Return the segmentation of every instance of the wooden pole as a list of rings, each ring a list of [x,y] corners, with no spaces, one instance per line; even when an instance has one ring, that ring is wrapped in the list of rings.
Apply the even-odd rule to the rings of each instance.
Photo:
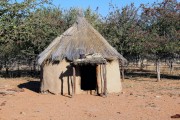
[[[104,84],[104,95],[107,96],[107,84],[106,71],[106,64],[104,64],[103,67],[103,72]]]
[[[103,76],[103,67],[101,63],[100,66],[100,81],[101,91],[100,89],[101,96],[104,92],[104,84],[103,86],[104,83],[103,79],[104,81]]]
[[[100,93],[101,88],[100,83],[101,83],[100,74],[100,65],[97,65],[96,69],[96,73],[97,87],[97,94],[100,95],[101,91]]]
[[[74,96],[76,87],[75,83],[76,85],[76,73],[75,66],[73,66],[73,79],[72,92],[72,96]]]

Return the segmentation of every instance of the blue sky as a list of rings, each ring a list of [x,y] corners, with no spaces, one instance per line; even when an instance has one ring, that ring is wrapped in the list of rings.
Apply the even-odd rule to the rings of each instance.
[[[101,15],[106,16],[108,14],[109,10],[109,3],[113,3],[112,4],[117,6],[121,8],[122,7],[128,5],[132,3],[134,3],[137,8],[141,3],[146,4],[151,3],[149,4],[156,2],[161,2],[164,0],[53,0],[53,4],[57,6],[61,6],[59,7],[62,8],[67,9],[71,7],[76,7],[80,8],[85,9],[89,7],[93,8],[92,9],[92,10],[96,10],[97,6],[98,7],[98,11]],[[179,1],[180,1],[180,0],[177,0]]]
[[[99,13],[104,16],[106,16],[109,12],[109,3],[113,3],[111,4],[118,6],[120,8],[125,7],[123,6],[130,5],[132,3],[134,3],[137,8],[140,4],[149,4],[147,3],[151,4],[155,2],[161,2],[164,0],[52,0],[52,1],[55,6],[59,6],[60,8],[67,9],[73,7],[84,9],[89,8],[87,7],[91,7],[93,9],[91,10],[96,10],[97,6],[98,8],[98,13]],[[25,1],[23,0],[16,0],[20,2]],[[180,2],[180,0],[176,0],[179,2]]]

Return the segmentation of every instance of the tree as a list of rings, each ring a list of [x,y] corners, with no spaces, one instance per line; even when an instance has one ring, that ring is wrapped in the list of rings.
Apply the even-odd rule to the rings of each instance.
[[[0,52],[2,53],[0,56],[1,60],[3,61],[7,71],[8,71],[9,67],[9,65],[11,65],[18,61],[23,58],[26,58],[26,56],[23,56],[23,53],[24,49],[22,49],[23,43],[30,41],[29,36],[31,34],[30,32],[31,26],[29,26],[29,22],[27,22],[28,17],[29,17],[32,12],[43,4],[48,2],[49,1],[37,0],[28,0],[23,2],[19,2],[7,0],[3,0],[1,1],[0,2],[0,44]],[[26,46],[30,45],[32,44],[26,44]]]
[[[105,18],[106,21],[104,25],[104,30],[103,28],[102,33],[113,46],[123,55],[128,58],[128,56],[137,56],[141,54],[143,48],[141,48],[140,44],[141,44],[143,39],[142,38],[143,32],[141,29],[138,24],[138,16],[137,11],[138,13],[138,8],[135,7],[134,4],[129,5],[131,6],[127,6],[121,9],[117,7],[115,8],[114,6],[114,10],[108,14],[107,18]]]
[[[143,53],[143,48],[144,46],[142,45],[144,40],[143,37],[144,32],[141,29],[138,22],[139,21],[138,12],[139,8],[136,8],[133,3],[130,5],[125,7],[121,9],[117,7],[112,6],[113,8],[113,9],[108,15],[105,19],[105,23],[103,24],[103,28],[101,32],[104,35],[111,45],[115,47],[118,51],[120,53],[129,61],[132,60],[137,59],[139,60]],[[124,68],[124,65],[121,65],[122,72]],[[124,75],[123,71],[122,73],[122,77]]]
[[[149,34],[146,39],[147,39],[147,49],[148,53],[152,55],[151,57],[156,60],[157,81],[160,81],[160,61],[164,59],[173,59],[178,57],[180,52],[180,42],[179,38],[180,32],[179,33],[180,19],[179,12],[180,12],[178,8],[179,5],[177,1],[175,0],[165,0],[164,2],[158,3],[153,4],[152,7],[143,7],[143,11],[141,17],[142,22],[144,22],[145,29],[148,33]]]
[[[63,15],[64,26],[63,24],[64,28],[64,30],[66,30],[70,27],[71,27],[74,22],[75,22],[77,18],[77,16],[81,10],[84,17],[85,17],[92,26],[99,30],[101,23],[100,15],[99,14],[95,12],[89,7],[90,8],[88,8],[84,10],[82,10],[78,8],[71,8],[67,10],[64,10]]]

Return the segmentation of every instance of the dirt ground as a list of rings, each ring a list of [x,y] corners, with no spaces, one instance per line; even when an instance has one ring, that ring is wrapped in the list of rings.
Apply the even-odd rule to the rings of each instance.
[[[37,92],[39,88],[39,82],[31,78],[26,78],[6,79],[0,78],[0,120],[167,120],[180,119],[180,84],[180,80],[174,80],[164,79],[161,82],[157,83],[155,79],[151,78],[140,78],[126,79],[123,83],[123,91],[118,94],[109,94],[106,98],[98,96],[90,95],[75,95],[72,99],[70,96],[66,96],[47,94],[41,94]],[[179,118],[174,118],[178,116]]]

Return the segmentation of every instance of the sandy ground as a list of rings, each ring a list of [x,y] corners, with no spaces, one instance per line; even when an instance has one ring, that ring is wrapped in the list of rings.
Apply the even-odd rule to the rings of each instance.
[[[170,80],[164,79],[160,83],[155,82],[155,79],[142,78],[138,78],[128,79],[123,82],[123,91],[118,94],[108,94],[108,97],[104,98],[99,96],[89,95],[76,95],[72,98],[67,96],[44,94],[37,93],[39,83],[30,78],[12,79],[4,79],[0,78],[0,91],[6,90],[8,95],[0,93],[0,120],[169,120],[174,119],[176,120],[180,118],[171,118],[176,117],[180,114],[180,80]]]

